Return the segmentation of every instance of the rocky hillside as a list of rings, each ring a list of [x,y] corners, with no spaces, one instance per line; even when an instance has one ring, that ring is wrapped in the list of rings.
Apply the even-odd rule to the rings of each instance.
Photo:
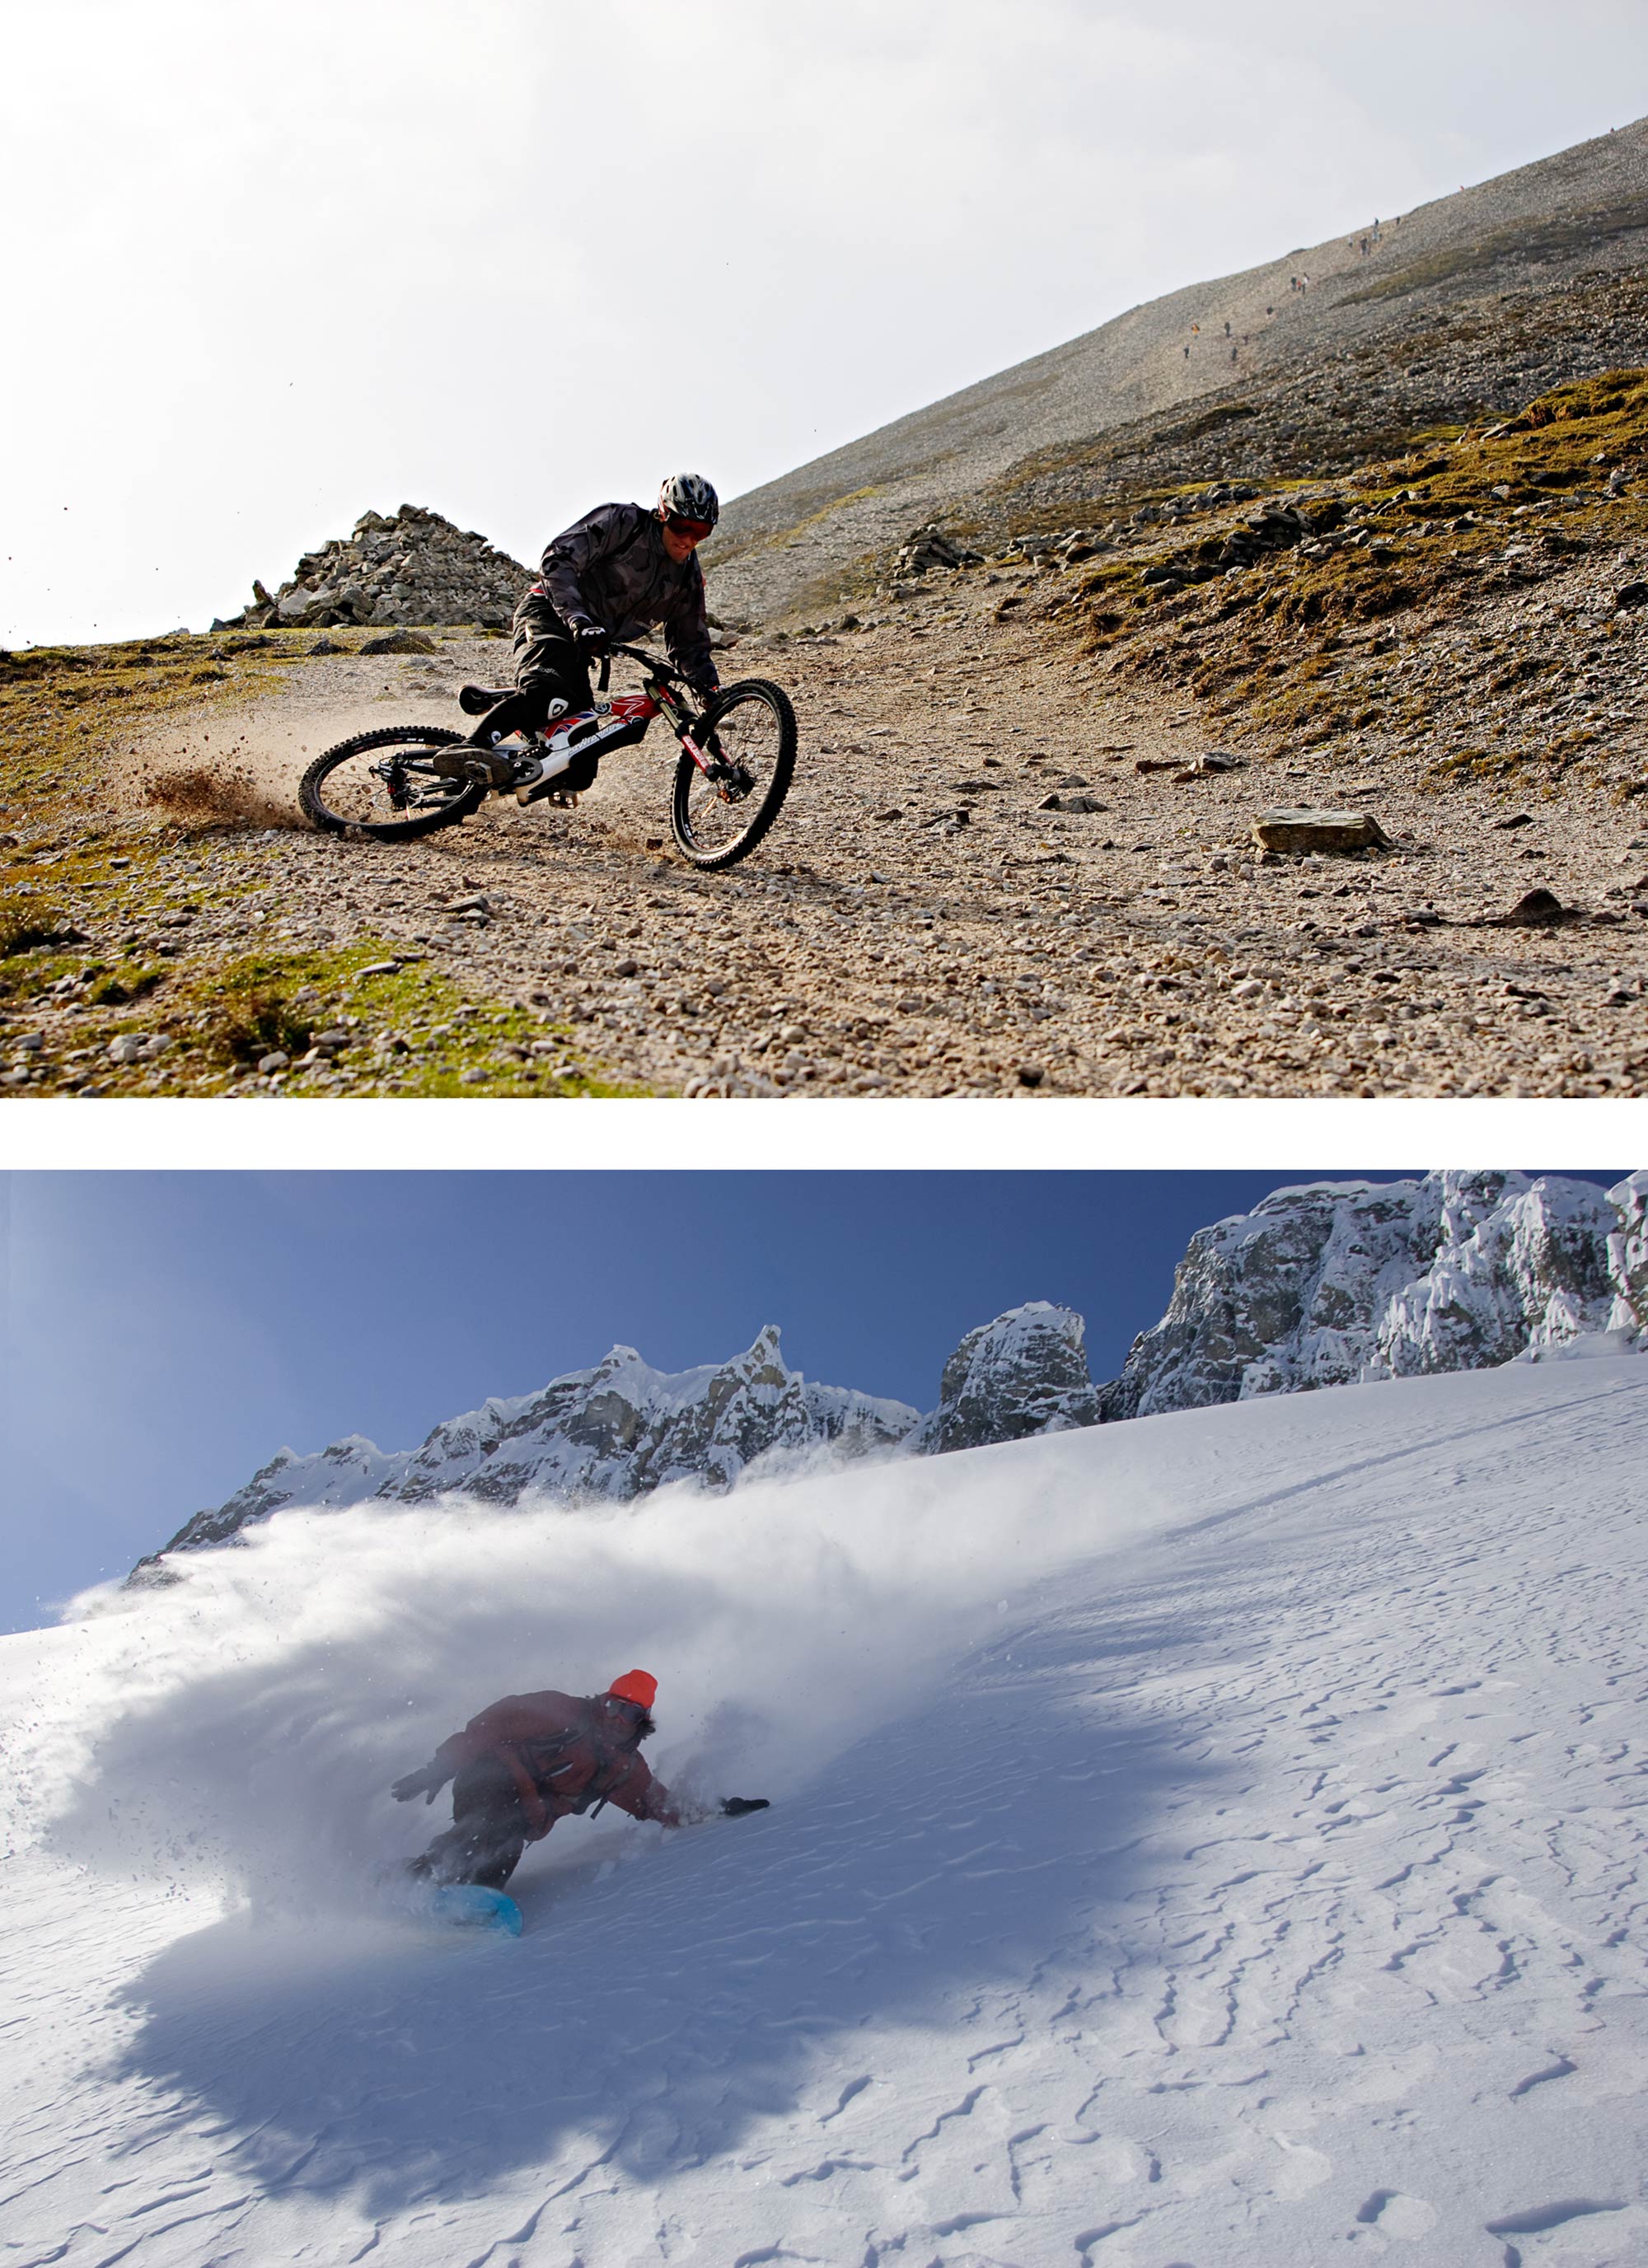
[[[1609,1333],[1648,1342],[1648,1172],[1603,1192],[1589,1182],[1506,1173],[1444,1173],[1388,1185],[1321,1183],[1273,1194],[1252,1214],[1220,1222],[1193,1237],[1165,1317],[1134,1342],[1120,1379],[1097,1388],[1089,1373],[1082,1316],[1049,1302],[1029,1302],[968,1333],[942,1369],[939,1405],[924,1418],[905,1404],[809,1381],[784,1365],[775,1328],[730,1362],[663,1375],[626,1347],[527,1396],[499,1401],[438,1425],[418,1450],[386,1453],[357,1436],[303,1456],[284,1449],[222,1506],[196,1514],[137,1572],[164,1580],[166,1555],[223,1543],[283,1508],[337,1508],[370,1500],[416,1504],[454,1491],[511,1506],[528,1496],[627,1501],[675,1480],[724,1487],[764,1461],[772,1470],[805,1453],[933,1454],[1173,1410],[1417,1373],[1484,1368]]]
[[[1532,790],[1559,784],[1567,772],[1622,799],[1648,793],[1648,742],[1640,710],[1648,651],[1648,371],[1616,369],[1553,389],[1489,423],[1437,429],[1402,455],[1327,482],[1290,482],[1267,494],[1225,481],[1190,484],[1045,554],[1025,605],[1082,657],[1206,708],[1216,730],[1254,753],[1325,747],[1363,769],[1396,757],[1418,765],[1432,787],[1469,776]],[[1648,328],[1648,288],[1637,283],[1608,296],[1630,304],[1639,355]]]
[[[299,559],[294,572],[272,593],[255,581],[252,600],[237,616],[212,622],[213,632],[240,627],[325,629],[337,626],[469,625],[491,629],[505,628],[533,573],[473,531],[463,532],[435,512],[406,504],[391,518],[366,512],[347,538],[335,540]]]
[[[964,538],[1024,488],[1033,491],[1024,510],[1075,509],[1092,493],[1080,469],[1124,432],[1193,454],[1195,477],[1207,477],[1204,442],[1253,417],[1270,447],[1264,472],[1342,463],[1391,448],[1436,420],[1513,411],[1541,390],[1642,356],[1608,308],[1607,286],[1640,273],[1648,237],[1648,120],[1393,219],[1388,217],[1241,275],[1200,284],[1132,310],[1085,335],[904,418],[734,502],[707,556],[713,602],[723,615],[771,617],[820,607],[898,550],[915,526],[936,519]]]

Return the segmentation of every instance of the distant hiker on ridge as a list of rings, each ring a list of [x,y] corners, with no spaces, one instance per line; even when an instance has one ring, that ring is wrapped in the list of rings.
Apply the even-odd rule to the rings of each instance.
[[[390,1793],[401,1802],[423,1794],[429,1804],[451,1778],[454,1822],[409,1868],[415,1876],[440,1884],[469,1883],[501,1891],[519,1863],[527,1843],[546,1837],[558,1819],[613,1803],[634,1817],[676,1828],[708,1813],[689,1814],[654,1777],[638,1749],[655,1728],[650,1712],[658,1687],[652,1675],[636,1668],[617,1678],[603,1695],[579,1698],[554,1690],[506,1697],[485,1709],[442,1744],[427,1764],[394,1782]],[[765,1807],[766,1800],[732,1798],[719,1806],[730,1817]]]

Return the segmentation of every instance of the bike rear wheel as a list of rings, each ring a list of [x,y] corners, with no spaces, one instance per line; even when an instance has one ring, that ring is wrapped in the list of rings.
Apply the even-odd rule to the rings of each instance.
[[[704,714],[698,743],[714,761],[716,777],[707,777],[684,752],[676,767],[671,807],[672,828],[677,847],[692,864],[705,871],[728,867],[757,847],[779,815],[792,781],[798,730],[788,696],[775,683],[743,680],[721,691]]]
[[[305,772],[298,791],[301,809],[316,826],[329,832],[393,843],[417,838],[466,819],[478,808],[488,791],[486,783],[447,778],[432,771],[433,757],[448,747],[463,744],[463,734],[441,727],[384,727],[340,742],[319,755]]]

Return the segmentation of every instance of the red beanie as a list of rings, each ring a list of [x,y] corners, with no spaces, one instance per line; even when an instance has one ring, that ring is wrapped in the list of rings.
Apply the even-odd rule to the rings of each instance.
[[[650,1712],[656,1696],[657,1679],[642,1669],[632,1669],[613,1682],[608,1690],[610,1696],[635,1703]]]

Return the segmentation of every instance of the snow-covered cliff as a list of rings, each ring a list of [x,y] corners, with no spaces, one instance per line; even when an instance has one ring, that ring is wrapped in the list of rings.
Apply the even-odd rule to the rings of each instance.
[[[1097,1423],[1098,1405],[1085,1353],[1084,1319],[1071,1309],[1032,1300],[968,1333],[943,1367],[938,1407],[921,1422],[908,1440],[914,1454],[937,1454]]]
[[[1102,1417],[1115,1419],[1341,1383],[1497,1366],[1526,1351],[1614,1329],[1641,1333],[1648,1323],[1648,1174],[1636,1174],[1609,1191],[1566,1177],[1451,1171],[1390,1184],[1319,1183],[1275,1193],[1253,1211],[1197,1232],[1178,1271],[1172,1300],[1161,1322],[1135,1339],[1120,1378],[1101,1391]]]

